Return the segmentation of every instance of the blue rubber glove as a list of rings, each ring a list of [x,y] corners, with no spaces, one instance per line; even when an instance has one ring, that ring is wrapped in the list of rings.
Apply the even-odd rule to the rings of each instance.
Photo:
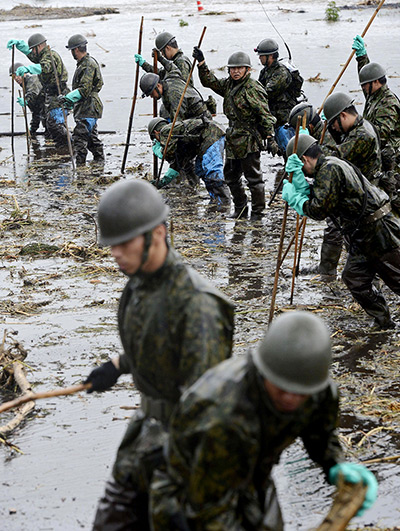
[[[19,67],[16,71],[16,75],[18,76],[22,76],[26,73],[31,73],[29,74],[37,75],[41,74],[42,70],[41,65],[39,64],[31,64],[33,65]]]
[[[17,101],[21,107],[25,107],[26,106],[26,102],[25,102],[24,98],[21,97],[17,97]]]
[[[297,155],[298,154],[293,154],[288,157],[286,164],[285,169],[288,174],[293,173],[292,179],[292,183],[298,193],[309,196],[310,192],[310,187],[305,178],[302,169],[303,163]]]
[[[135,58],[135,62],[139,64],[139,66],[142,66],[145,62],[145,60],[142,55],[138,54],[135,54],[134,57]]]
[[[307,128],[300,127],[299,132],[299,134],[310,135],[310,134]]]
[[[342,474],[344,480],[350,483],[357,483],[361,482],[368,487],[367,488],[363,505],[361,507],[357,513],[357,516],[361,516],[365,510],[369,509],[374,503],[377,497],[378,491],[378,483],[373,473],[370,471],[363,465],[355,463],[347,463],[340,463],[332,467],[329,471],[329,483],[336,485],[339,479],[339,475]]]
[[[303,208],[303,204],[309,199],[308,196],[301,193],[296,190],[293,184],[284,179],[284,185],[282,191],[282,197],[288,204],[292,208],[296,211],[299,215],[304,216]]]
[[[154,141],[152,148],[153,152],[158,158],[162,159],[163,155],[163,150],[160,142],[156,140],[157,141]]]
[[[14,45],[20,51],[26,55],[28,55],[31,51],[29,46],[24,40],[14,39],[10,39],[7,44],[7,48],[11,50]]]
[[[180,174],[176,171],[171,168],[169,168],[162,179],[159,182],[157,187],[160,188],[161,188],[167,185]]]
[[[356,37],[354,37],[353,42],[352,49],[356,51],[355,52],[356,57],[361,57],[367,54],[366,48],[365,47],[364,40],[360,35],[356,35]]]

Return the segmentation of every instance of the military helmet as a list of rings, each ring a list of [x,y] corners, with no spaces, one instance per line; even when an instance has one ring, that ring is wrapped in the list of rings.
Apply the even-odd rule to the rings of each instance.
[[[363,66],[359,72],[359,81],[361,85],[377,80],[386,75],[386,71],[380,64],[376,63],[369,63]]]
[[[82,46],[86,45],[88,42],[86,38],[83,35],[79,34],[75,34],[69,38],[68,43],[66,46],[67,49],[71,50],[76,48]]]
[[[251,67],[251,63],[249,55],[244,52],[235,52],[229,57],[228,62],[228,68],[233,67],[241,67],[243,66],[247,67]]]
[[[157,127],[158,126],[162,124],[167,125],[168,121],[164,118],[160,117],[156,117],[151,120],[150,121],[148,125],[148,133],[151,139],[152,137],[153,139],[153,134]],[[163,126],[161,126],[161,127],[156,130],[160,130]]]
[[[10,77],[13,73],[15,74],[19,67],[25,66],[21,63],[14,63],[14,72],[13,70],[13,66],[12,64],[9,68],[9,73]]]
[[[253,361],[260,374],[270,382],[282,390],[293,393],[309,395],[319,392],[329,385],[329,369],[331,361],[331,345],[329,332],[322,319],[309,312],[301,311],[295,311],[282,314],[271,324],[258,348],[252,352]]]
[[[254,50],[259,56],[264,55],[268,55],[273,54],[279,51],[279,47],[277,42],[275,40],[271,39],[268,38],[261,41],[258,45]]]
[[[159,83],[160,79],[159,75],[152,73],[146,73],[141,77],[140,82],[140,88],[143,92],[142,97],[150,96],[153,91],[157,85]]]
[[[306,128],[315,116],[317,114],[316,111],[311,104],[306,102],[302,102],[293,107],[289,115],[289,123],[291,127],[296,128],[297,124],[297,119],[300,115],[302,119],[306,112]]]
[[[30,49],[31,49],[47,41],[47,40],[42,34],[38,33],[31,35],[28,40],[28,45]]]
[[[323,111],[329,126],[337,117],[338,117],[340,113],[349,107],[354,104],[354,98],[347,94],[338,92],[329,96],[326,100],[323,107]]]
[[[310,135],[301,134],[303,135],[299,135],[296,154],[297,154],[299,158],[304,155],[304,154],[310,147],[318,142],[315,138]],[[288,158],[293,153],[294,147],[295,137],[292,137],[289,141],[286,148],[286,154]]]
[[[157,49],[157,50],[161,52],[175,37],[171,33],[167,32],[163,32],[158,35],[157,36],[155,40],[155,45]]]
[[[136,179],[127,181],[120,181],[112,185],[101,197],[98,208],[98,219],[100,231],[100,243],[104,245],[117,245],[128,241],[140,235],[147,233],[166,220],[170,209],[165,203],[160,193],[147,181]]]

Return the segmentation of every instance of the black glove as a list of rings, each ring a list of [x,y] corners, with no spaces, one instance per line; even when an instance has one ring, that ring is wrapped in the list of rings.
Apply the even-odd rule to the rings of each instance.
[[[94,390],[99,392],[104,391],[112,387],[116,383],[118,379],[121,374],[120,370],[116,368],[112,361],[108,361],[92,371],[88,377],[84,382],[84,384],[91,383],[92,387],[87,390],[87,393],[92,393]]]
[[[271,154],[273,156],[277,155],[279,151],[279,147],[274,137],[271,137],[267,139],[267,152]]]
[[[199,63],[205,60],[203,53],[199,47],[195,46],[193,50],[192,57],[198,61]]]

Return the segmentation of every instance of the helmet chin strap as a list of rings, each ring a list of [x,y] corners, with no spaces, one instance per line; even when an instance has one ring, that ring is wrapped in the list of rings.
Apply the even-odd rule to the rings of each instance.
[[[149,250],[151,245],[152,239],[152,231],[149,231],[144,234],[143,233],[144,239],[144,247],[143,251],[142,258],[139,270],[142,270],[143,265],[146,263],[149,257]]]

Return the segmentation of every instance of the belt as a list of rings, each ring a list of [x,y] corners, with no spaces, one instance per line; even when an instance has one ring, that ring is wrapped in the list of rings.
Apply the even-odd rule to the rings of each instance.
[[[388,202],[373,213],[366,217],[365,222],[367,224],[375,222],[379,220],[388,214],[392,209],[391,203],[389,202]]]
[[[141,399],[141,408],[145,415],[156,419],[163,423],[167,423],[168,422],[174,408],[175,404],[167,400],[160,399],[156,399],[142,394]]]

